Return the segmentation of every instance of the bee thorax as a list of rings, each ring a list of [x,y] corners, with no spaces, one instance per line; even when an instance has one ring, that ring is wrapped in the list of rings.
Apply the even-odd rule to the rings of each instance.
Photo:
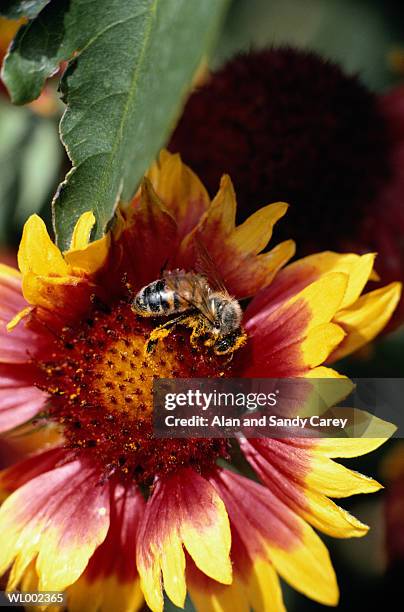
[[[239,328],[241,324],[242,316],[242,310],[237,300],[233,299],[224,298],[219,294],[212,296],[211,301],[215,317],[215,326],[219,335],[222,336],[226,335]]]

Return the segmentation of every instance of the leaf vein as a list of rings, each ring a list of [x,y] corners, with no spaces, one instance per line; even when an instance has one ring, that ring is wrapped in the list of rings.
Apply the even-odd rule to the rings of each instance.
[[[133,76],[130,87],[128,91],[128,99],[122,110],[122,117],[117,130],[117,135],[113,142],[110,152],[107,154],[109,158],[113,158],[116,151],[122,138],[123,130],[131,103],[136,90],[137,85],[140,72],[140,68],[143,64],[146,51],[150,42],[150,38],[153,22],[153,18],[157,9],[158,0],[154,0],[153,4],[150,5],[149,13],[147,23],[144,29],[145,33],[145,36],[140,55],[136,58]],[[105,162],[99,181],[100,186],[99,193],[104,190],[107,173],[108,164]],[[99,212],[99,204],[97,201],[93,203],[95,208]],[[114,25],[128,21],[126,20],[116,21]],[[86,48],[95,41],[93,40],[89,42]],[[100,218],[104,217],[101,210]],[[74,167],[78,168],[84,161],[77,166]],[[67,108],[65,112],[69,112]],[[111,27],[113,23],[108,26]]]

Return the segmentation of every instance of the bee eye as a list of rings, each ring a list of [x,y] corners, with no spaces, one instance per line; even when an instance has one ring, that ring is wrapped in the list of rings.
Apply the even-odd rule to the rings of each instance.
[[[219,330],[220,328],[220,323],[217,321],[216,321],[213,326],[213,327],[215,330]]]

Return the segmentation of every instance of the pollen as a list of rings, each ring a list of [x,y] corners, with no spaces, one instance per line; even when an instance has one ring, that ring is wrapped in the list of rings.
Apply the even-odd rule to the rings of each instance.
[[[181,466],[190,466],[202,472],[210,469],[219,457],[225,458],[228,454],[228,441],[219,439],[154,439],[153,434],[153,382],[160,378],[221,377],[230,375],[230,366],[202,344],[195,346],[190,343],[190,329],[178,326],[170,335],[158,341],[151,356],[145,356],[145,346],[155,326],[152,321],[135,315],[127,302],[121,301],[111,309],[97,303],[87,318],[74,327],[65,327],[61,336],[56,339],[52,360],[39,364],[43,379],[39,386],[50,394],[48,417],[60,425],[67,446],[72,449],[88,449],[103,465],[106,477],[118,473],[123,479],[133,479],[142,484],[151,484],[156,475],[169,472]]]

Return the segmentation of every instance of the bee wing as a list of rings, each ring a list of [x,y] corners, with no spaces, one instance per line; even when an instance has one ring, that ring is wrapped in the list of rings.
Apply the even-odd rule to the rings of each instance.
[[[227,295],[229,295],[216,264],[209,253],[205,245],[199,236],[195,234],[194,241],[195,239],[196,259],[196,271],[203,276],[205,276],[214,290],[219,291]]]
[[[162,276],[166,282],[166,286],[179,296],[182,299],[189,304],[190,308],[194,308],[199,311],[213,324],[214,320],[209,298],[210,289],[206,279],[204,276],[191,272],[187,272],[183,270],[166,271]]]

